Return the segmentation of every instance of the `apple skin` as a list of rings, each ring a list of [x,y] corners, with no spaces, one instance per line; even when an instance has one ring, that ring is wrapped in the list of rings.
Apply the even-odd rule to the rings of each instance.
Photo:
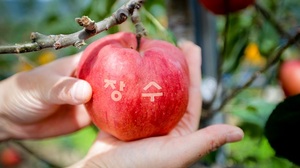
[[[85,50],[78,66],[77,73],[78,78],[83,79],[90,83],[93,90],[92,98],[85,106],[91,117],[94,124],[102,130],[124,141],[129,141],[149,137],[168,134],[177,124],[181,119],[186,111],[188,102],[188,97],[189,75],[187,63],[181,50],[172,44],[162,41],[142,38],[139,51],[136,50],[137,46],[136,36],[132,33],[121,32],[115,34],[106,36],[90,44]]]
[[[299,94],[300,94],[300,60],[294,59],[296,60],[287,60],[282,62],[279,68],[279,80],[282,88],[286,96],[293,96]]]
[[[231,13],[236,12],[247,7],[248,6],[254,4],[255,0],[198,0],[204,7],[213,13],[219,15],[225,15]]]

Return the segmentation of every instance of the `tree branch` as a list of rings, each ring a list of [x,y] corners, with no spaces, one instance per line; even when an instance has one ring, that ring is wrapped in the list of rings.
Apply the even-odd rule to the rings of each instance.
[[[257,11],[261,13],[260,14],[265,18],[265,20],[271,23],[279,34],[284,37],[289,38],[289,39],[292,38],[292,35],[291,35],[285,31],[282,27],[272,16],[269,12],[257,3],[254,4]]]
[[[222,102],[222,103],[218,108],[213,110],[215,112],[221,110],[229,101],[246,88],[250,86],[255,80],[258,77],[265,72],[279,61],[283,52],[288,48],[293,45],[297,43],[300,39],[300,28],[297,33],[294,37],[290,38],[288,42],[284,45],[280,47],[274,55],[262,69],[256,72],[250,77],[248,81],[243,84],[242,86],[237,88],[230,93]]]
[[[230,25],[230,14],[226,14],[225,20],[225,24],[223,34],[224,39],[223,40],[223,47],[221,52],[219,56],[219,58],[217,64],[217,77],[216,75],[217,88],[214,94],[212,100],[209,102],[208,107],[210,111],[211,109],[213,104],[218,97],[218,95],[223,88],[222,83],[222,77],[223,75],[222,70],[226,56],[227,52],[228,41],[228,37]],[[228,8],[227,6],[226,10]]]
[[[250,77],[248,81],[244,83],[241,87],[236,88],[230,93],[225,97],[221,104],[218,108],[212,110],[209,115],[211,115],[215,112],[217,112],[221,110],[226,104],[238,94],[246,88],[250,86],[255,80],[258,77],[265,72],[279,61],[281,56],[284,51],[292,45],[294,45],[298,43],[300,38],[300,30],[298,30],[296,35],[293,36],[286,32],[281,26],[269,13],[269,12],[259,5],[260,4],[255,3],[255,8],[256,8],[258,12],[260,12],[263,17],[273,25],[276,30],[280,35],[289,39],[287,43],[279,48],[275,54],[274,55],[262,69],[256,72]]]
[[[101,21],[96,23],[88,17],[84,16],[81,18],[77,18],[75,19],[78,24],[85,28],[75,33],[64,35],[65,34],[55,35],[46,35],[36,32],[31,33],[30,39],[33,41],[31,43],[10,45],[4,46],[0,46],[0,54],[17,53],[21,53],[37,51],[47,48],[61,49],[70,46],[74,46],[79,48],[85,44],[85,40],[95,35],[107,30],[113,26],[121,24],[134,14],[141,8],[143,4],[146,0],[129,0],[126,4],[121,7],[109,17]],[[136,25],[141,22],[138,18],[138,22],[134,18],[135,24]],[[141,33],[139,32],[142,30],[138,30],[138,37]]]

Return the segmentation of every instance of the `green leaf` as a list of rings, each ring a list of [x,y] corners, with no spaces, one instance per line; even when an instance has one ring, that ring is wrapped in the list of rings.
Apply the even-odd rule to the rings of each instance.
[[[300,95],[295,95],[297,96],[289,97],[279,104],[277,106],[269,117],[266,123],[265,128],[265,134],[269,142],[272,147],[276,152],[276,156],[285,158],[298,165],[300,165],[299,153],[300,149],[300,136],[298,135],[299,131],[300,121]]]
[[[235,44],[231,44],[232,46],[230,53],[228,55],[230,56],[226,58],[226,59],[223,66],[224,72],[229,73],[233,73],[239,66],[242,59],[244,55],[244,50],[246,47],[248,42],[248,38],[246,37],[239,37],[241,38],[236,38],[234,39],[236,43]]]
[[[261,129],[263,129],[268,117],[273,109],[274,109],[275,105],[266,101],[263,99],[257,98],[253,99],[247,98],[245,98],[241,100],[237,102],[236,101],[235,108],[231,110],[231,113],[239,118],[243,122],[255,125],[259,127]],[[247,96],[245,92],[245,94],[241,96]],[[257,131],[257,128],[256,130],[253,131]]]
[[[279,36],[275,28],[269,22],[265,22],[264,24],[260,26],[260,32],[258,32],[257,42],[258,42],[261,54],[266,56],[267,57],[271,56],[271,54],[278,46],[280,38],[280,34]]]
[[[249,37],[252,26],[251,27],[252,21],[252,19],[249,19],[249,16],[237,15],[232,15],[229,19],[229,29],[227,33],[226,31],[226,36],[227,44],[224,55],[223,55],[225,59],[224,62],[223,67],[223,71],[227,73],[233,73],[239,66],[241,61],[244,54],[244,50],[246,47],[249,41]],[[225,29],[225,22],[224,20],[223,26]],[[225,37],[223,37],[224,39],[225,41]]]

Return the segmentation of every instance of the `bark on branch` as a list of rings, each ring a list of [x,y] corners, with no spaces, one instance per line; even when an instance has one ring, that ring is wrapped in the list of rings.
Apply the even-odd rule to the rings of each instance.
[[[130,0],[122,6],[109,17],[97,23],[86,16],[79,18],[74,19],[81,26],[85,28],[77,32],[70,34],[50,35],[46,35],[36,32],[31,33],[30,37],[31,41],[30,43],[22,44],[16,44],[12,45],[0,46],[0,54],[17,53],[15,54],[37,51],[47,48],[61,49],[70,46],[74,46],[79,48],[85,44],[85,40],[95,35],[107,30],[112,27],[120,24],[127,20],[128,18],[132,17],[132,21],[135,25],[139,24],[139,28],[137,30],[137,36],[144,35],[144,29],[137,14],[136,14],[146,0]]]

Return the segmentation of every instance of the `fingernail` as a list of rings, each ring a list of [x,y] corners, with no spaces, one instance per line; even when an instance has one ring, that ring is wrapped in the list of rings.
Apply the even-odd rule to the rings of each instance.
[[[79,80],[81,81],[76,82],[72,87],[70,91],[72,97],[76,102],[77,103],[85,103],[90,100],[92,90],[90,85],[85,81]]]
[[[244,136],[244,134],[242,130],[240,129],[233,131],[227,134],[226,140],[228,143],[232,142],[236,142],[242,140]]]

